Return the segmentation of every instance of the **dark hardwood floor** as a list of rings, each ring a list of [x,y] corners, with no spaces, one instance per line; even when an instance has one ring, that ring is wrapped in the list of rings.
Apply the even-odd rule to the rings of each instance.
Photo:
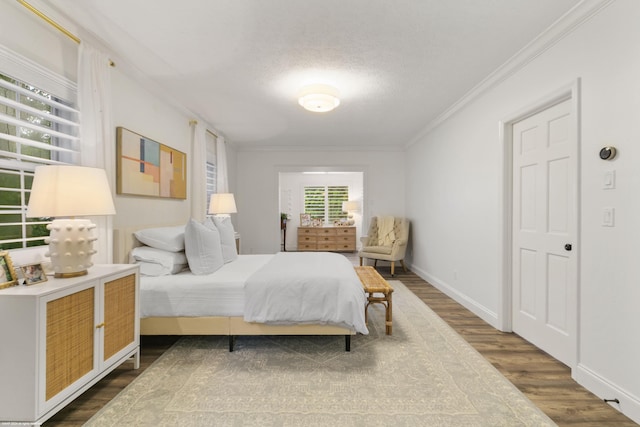
[[[523,393],[560,426],[588,426],[599,427],[612,426],[621,427],[638,425],[571,380],[570,369],[515,334],[503,333],[495,329],[412,272],[404,273],[400,267],[393,279],[401,281],[475,348]],[[124,364],[99,382],[43,425],[48,426],[80,426],[121,391],[176,341],[177,337],[141,337],[141,369],[133,370],[130,363]],[[382,266],[377,269],[386,279],[391,279],[389,267]]]
[[[402,269],[396,269],[395,280],[399,280],[422,300],[480,353],[525,395],[560,426],[591,426],[595,427],[616,426],[637,426],[637,424],[582,387],[571,378],[570,369],[516,334],[500,332],[412,272],[404,273]],[[391,279],[389,267],[377,268],[385,278]]]

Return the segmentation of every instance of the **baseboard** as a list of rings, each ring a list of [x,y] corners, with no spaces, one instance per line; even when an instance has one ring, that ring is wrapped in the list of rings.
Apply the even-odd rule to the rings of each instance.
[[[574,380],[601,399],[618,399],[619,403],[609,402],[610,405],[638,424],[640,424],[640,399],[630,393],[610,382],[582,364],[578,364],[577,368],[572,370],[572,376]]]
[[[410,265],[410,270],[442,292],[469,310],[493,327],[499,330],[499,320],[496,312],[490,310],[457,290],[453,288],[443,281],[414,265]]]

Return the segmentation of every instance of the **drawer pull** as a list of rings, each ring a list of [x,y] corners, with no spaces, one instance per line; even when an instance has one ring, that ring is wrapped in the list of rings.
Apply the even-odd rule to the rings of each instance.
[[[101,328],[105,326],[105,323],[103,322],[101,323],[97,325],[96,324],[96,329],[97,329]]]

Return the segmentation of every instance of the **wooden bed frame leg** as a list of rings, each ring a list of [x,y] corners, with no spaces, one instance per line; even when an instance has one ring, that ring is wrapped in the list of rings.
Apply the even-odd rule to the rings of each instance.
[[[235,336],[231,335],[229,335],[229,352],[233,352],[234,350]]]
[[[345,335],[345,350],[346,352],[350,352],[351,340],[351,335]]]

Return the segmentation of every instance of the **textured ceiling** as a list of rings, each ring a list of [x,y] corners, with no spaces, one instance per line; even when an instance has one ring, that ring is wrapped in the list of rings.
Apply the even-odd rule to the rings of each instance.
[[[577,4],[578,0],[163,0],[49,0],[55,7],[109,45],[117,55],[165,90],[185,107],[200,115],[239,148],[285,147],[290,149],[323,146],[338,148],[352,147],[385,149],[403,147],[439,115]],[[338,88],[343,103],[330,113],[309,113],[296,103],[299,88],[309,83],[328,83]]]

